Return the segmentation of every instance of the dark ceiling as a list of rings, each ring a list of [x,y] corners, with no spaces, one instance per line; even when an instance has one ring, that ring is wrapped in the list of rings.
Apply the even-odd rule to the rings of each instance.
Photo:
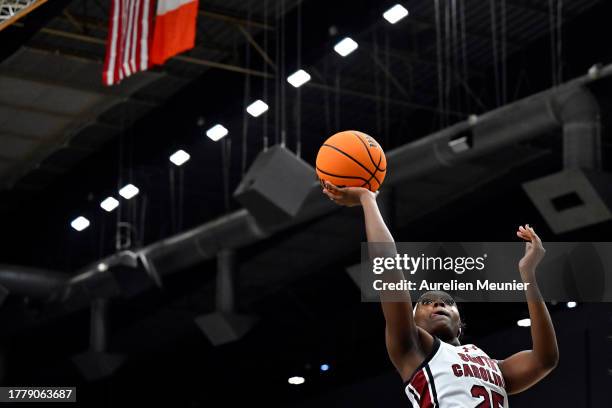
[[[543,0],[494,1],[498,36],[492,37],[491,3],[477,0],[457,1],[456,13],[441,6],[440,21],[448,14],[448,27],[440,25],[443,48],[438,56],[434,0],[405,1],[411,16],[392,27],[380,17],[391,1],[277,1],[201,0],[196,49],[108,90],[100,85],[108,0],[88,0],[51,3],[0,34],[7,49],[0,64],[0,219],[2,227],[0,263],[46,268],[71,274],[114,251],[116,222],[129,222],[134,228],[133,244],[137,248],[192,228],[241,207],[230,195],[262,146],[280,141],[285,130],[287,146],[312,165],[320,143],[334,132],[351,127],[375,136],[388,151],[474,114],[479,114],[552,86],[549,1]],[[165,278],[164,288],[112,303],[109,349],[130,356],[124,367],[112,379],[84,385],[68,357],[88,347],[88,311],[81,311],[50,320],[37,318],[46,306],[11,295],[0,312],[0,321],[16,330],[5,336],[5,351],[9,356],[7,377],[13,383],[76,383],[101,406],[111,406],[130,393],[130,384],[178,390],[179,384],[192,390],[175,406],[208,406],[204,402],[233,390],[238,378],[241,395],[233,395],[232,402],[251,394],[253,403],[288,404],[390,370],[381,336],[382,320],[377,305],[360,303],[358,291],[343,268],[357,262],[362,235],[358,212],[345,209],[275,236],[238,252],[244,284],[238,287],[239,309],[260,316],[260,323],[240,342],[214,349],[192,320],[214,307],[214,262],[204,262]],[[417,216],[409,213],[411,199],[427,192],[427,187],[397,192],[408,202],[394,233],[397,241],[509,241],[517,224],[532,222],[548,241],[608,240],[612,225],[607,222],[556,237],[522,191],[520,183],[561,169],[560,143],[536,141],[529,146],[545,153],[512,167],[494,157],[479,163],[494,171],[474,185],[444,197]],[[610,2],[591,0],[563,1],[561,79],[584,75],[593,64],[612,62],[612,49],[603,45],[612,32],[607,20],[612,11]],[[518,304],[488,305],[489,320],[477,320],[482,305],[464,304],[468,341],[513,325],[527,310]],[[116,213],[106,214],[98,203],[128,181],[140,187],[141,194]],[[334,370],[301,391],[285,386],[289,373],[315,371],[320,362],[330,362]],[[300,65],[313,74],[313,80],[298,92],[282,80]],[[359,42],[359,51],[342,60],[332,49],[336,41],[347,34]],[[259,98],[269,101],[270,111],[258,119],[244,117],[245,102]],[[207,128],[220,121],[231,133],[217,144],[204,136]],[[167,159],[178,147],[190,152],[191,161],[177,169]],[[68,222],[80,214],[88,217],[93,224],[81,234],[71,229]],[[245,30],[276,62],[272,68],[249,43]],[[608,118],[604,115],[605,167],[609,168]],[[439,63],[443,68],[443,100],[439,100]],[[273,286],[261,276],[274,275]],[[33,363],[18,363],[25,354]],[[276,48],[283,37],[284,53]]]

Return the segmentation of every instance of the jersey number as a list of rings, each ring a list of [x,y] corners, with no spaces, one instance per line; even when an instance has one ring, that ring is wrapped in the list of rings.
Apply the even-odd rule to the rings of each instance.
[[[484,386],[474,385],[471,389],[471,395],[475,398],[480,398],[484,399],[477,405],[473,408],[503,408],[504,404],[504,397],[500,394],[492,390],[490,397],[487,390]]]

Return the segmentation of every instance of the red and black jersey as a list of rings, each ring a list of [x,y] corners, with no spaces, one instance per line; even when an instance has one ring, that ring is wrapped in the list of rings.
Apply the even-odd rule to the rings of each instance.
[[[484,352],[473,344],[455,346],[445,343],[434,337],[434,344],[431,352],[405,384],[405,391],[413,407],[428,408],[463,408],[468,407],[491,408],[508,408],[508,400],[503,377],[497,360],[492,359]]]

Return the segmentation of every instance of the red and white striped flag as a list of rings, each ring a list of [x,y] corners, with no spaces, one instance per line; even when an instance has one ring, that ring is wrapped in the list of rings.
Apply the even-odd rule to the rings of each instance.
[[[143,71],[149,68],[149,46],[151,33],[153,0],[112,0],[107,43],[106,55],[103,74],[103,83],[108,86],[118,83],[123,79],[139,71]]]

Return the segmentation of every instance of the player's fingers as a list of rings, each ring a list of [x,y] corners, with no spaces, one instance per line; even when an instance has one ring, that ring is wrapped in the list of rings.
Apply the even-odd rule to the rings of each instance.
[[[518,230],[516,233],[518,237],[519,237],[525,240],[530,240],[529,236],[524,231]]]
[[[534,229],[530,226],[529,229],[534,240],[538,245],[542,245],[542,242],[540,238],[536,233]]]
[[[341,189],[330,182],[328,181],[326,181],[326,188],[331,191],[336,193],[341,191]]]
[[[334,192],[327,190],[326,189],[325,193],[330,199],[334,200],[338,200],[342,198],[342,195],[338,194],[335,194]]]
[[[329,190],[325,189],[324,188],[323,193],[330,198],[333,198],[333,195]]]
[[[531,228],[529,224],[526,224],[525,226],[525,230],[528,235],[530,238],[533,243],[536,239],[535,233],[532,228]]]
[[[324,194],[326,195],[330,198],[337,198],[335,194],[329,190],[325,189],[327,190],[324,190]]]

